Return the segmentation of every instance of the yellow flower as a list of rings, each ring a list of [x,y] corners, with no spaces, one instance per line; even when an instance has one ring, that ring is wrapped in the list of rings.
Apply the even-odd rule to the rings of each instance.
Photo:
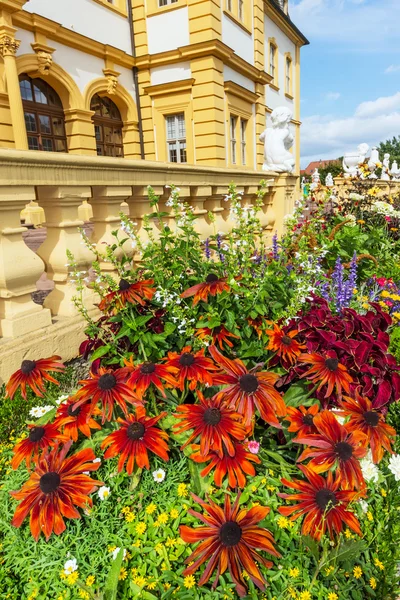
[[[67,576],[64,572],[63,570],[61,573],[60,571],[60,579],[64,580],[64,578],[65,580]]]
[[[150,503],[146,508],[145,510],[146,514],[150,515],[154,513],[157,508],[156,504],[152,503]]]
[[[131,523],[135,518],[135,514],[133,512],[129,512],[125,514],[125,520],[129,523]]]
[[[299,596],[299,600],[311,600],[311,593],[308,591],[302,591]]]
[[[353,570],[353,574],[356,579],[360,579],[363,573],[363,572],[360,566],[355,566]]]
[[[95,577],[92,575],[91,575],[87,577],[86,582],[86,586],[91,587],[95,581]]]
[[[164,583],[163,586],[165,590],[167,590],[171,588],[171,584],[167,582],[168,583]]]
[[[368,520],[372,522],[373,520],[373,516],[370,510],[369,512],[368,510],[367,515]]]
[[[171,508],[170,515],[172,519],[174,519],[178,518],[179,514],[179,511],[178,510],[173,508],[172,510]]]
[[[147,582],[145,577],[141,576],[137,576],[133,578],[133,582],[137,585],[141,587],[143,587],[145,586]]]
[[[289,576],[295,578],[299,575],[300,572],[298,568],[294,567],[296,568],[291,568],[289,571]]]
[[[127,569],[124,567],[122,567],[120,571],[118,579],[120,580],[124,580],[127,578],[128,572],[127,574]]]
[[[297,597],[297,593],[295,589],[290,587],[288,590],[289,595],[294,599],[298,598]]]
[[[140,539],[136,539],[138,540],[134,540],[136,541],[132,543],[132,546],[138,548],[141,546],[141,541]]]
[[[131,511],[130,507],[126,506],[121,509],[122,514],[126,514],[130,512]]]
[[[356,222],[360,224],[365,224],[365,221],[361,219],[360,219]]]
[[[149,582],[147,586],[147,589],[152,590],[154,590],[156,587],[156,583],[154,580],[153,582]]]
[[[328,599],[326,600],[338,600],[338,595],[336,593],[332,592],[331,591],[328,595]]]
[[[174,547],[176,544],[177,543],[175,539],[174,538],[170,538],[168,537],[166,542],[165,545],[169,548]]]
[[[380,570],[384,570],[385,568],[383,564],[378,558],[374,558],[374,562],[375,566],[377,566]]]
[[[193,587],[196,585],[196,581],[193,575],[189,575],[184,578],[184,587],[188,589],[194,588]]]
[[[253,485],[252,487],[251,485],[251,491],[256,492],[257,490],[257,486]]]
[[[137,574],[137,568],[132,568],[131,571],[132,578],[133,576],[134,578]]]
[[[67,583],[70,585],[74,585],[79,577],[79,575],[78,571],[74,571],[74,572],[67,576]]]
[[[184,497],[184,498],[188,496],[187,485],[183,483],[180,483],[178,486],[177,494],[178,492],[178,497]]]
[[[387,497],[387,493],[385,489],[383,488],[381,488],[381,493],[382,497]]]
[[[347,528],[344,532],[344,534],[347,539],[351,539],[352,535],[350,530],[348,529]]]
[[[276,487],[275,489],[275,486],[269,485],[267,486],[267,490],[272,492],[275,491]]]
[[[157,521],[161,524],[166,524],[168,522],[168,518],[169,518],[167,513],[164,512],[159,514]]]
[[[137,534],[140,535],[144,533],[145,533],[146,529],[147,529],[147,525],[145,523],[141,522],[140,522],[136,525],[136,529],[135,529]]]
[[[328,576],[334,571],[334,566],[331,565],[331,566],[325,568],[325,575]]]
[[[108,552],[110,553],[114,552],[115,549],[116,551],[116,546],[114,545],[112,546],[108,546]]]
[[[79,593],[79,597],[85,600],[89,600],[89,594],[88,592],[84,590],[80,590]]]
[[[376,579],[373,577],[371,577],[369,581],[370,587],[374,590],[376,589],[377,585]]]
[[[156,552],[161,553],[162,553],[163,547],[164,547],[162,543],[160,542],[156,544],[154,548]]]
[[[288,526],[289,521],[288,520],[286,517],[280,516],[277,521],[278,527],[282,529],[283,529]]]
[[[246,579],[249,580],[249,576],[247,572],[244,569],[241,574],[241,576],[245,581]]]

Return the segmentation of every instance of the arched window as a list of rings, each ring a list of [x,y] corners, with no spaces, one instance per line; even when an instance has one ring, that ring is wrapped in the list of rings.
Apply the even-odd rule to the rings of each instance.
[[[95,131],[97,155],[103,156],[124,157],[122,131],[123,124],[119,110],[113,101],[107,97],[101,97],[97,94],[91,99],[91,110],[95,111],[93,119]]]
[[[67,152],[67,140],[65,131],[63,106],[59,97],[55,91],[44,81],[38,78],[32,79],[28,75],[24,74],[20,76],[20,89],[24,111],[25,121],[27,133],[29,149],[56,152]]]

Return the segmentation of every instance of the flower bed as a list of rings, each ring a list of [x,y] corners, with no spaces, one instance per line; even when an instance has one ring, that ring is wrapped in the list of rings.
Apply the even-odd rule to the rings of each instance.
[[[395,598],[398,590],[398,525],[400,460],[396,431],[400,428],[397,308],[399,244],[393,223],[400,200],[384,198],[378,206],[368,184],[359,184],[334,204],[329,192],[313,199],[314,210],[306,220],[303,216],[305,197],[287,220],[289,233],[267,247],[258,218],[264,187],[253,207],[243,207],[234,187],[227,198],[234,227],[225,238],[217,232],[203,243],[195,231],[195,216],[172,186],[169,203],[176,219],[159,212],[157,198],[149,191],[153,213],[145,219],[146,243],[138,236],[132,223],[122,215],[123,238],[115,232],[115,244],[94,260],[102,318],[88,324],[88,337],[80,351],[90,362],[90,374],[77,384],[71,383],[68,397],[53,394],[59,377],[66,378],[59,357],[26,359],[7,385],[0,409],[5,412],[15,405],[29,411],[27,427],[20,427],[1,447],[1,538],[0,590],[2,598],[52,600],[154,598],[203,599],[249,598],[315,600]],[[82,300],[86,274],[74,269],[74,257],[68,256],[77,288],[76,305],[88,319]],[[111,260],[119,277],[115,279],[100,272],[99,263]],[[134,267],[125,247],[132,244],[141,261]],[[389,215],[380,214],[385,201],[390,205]]]

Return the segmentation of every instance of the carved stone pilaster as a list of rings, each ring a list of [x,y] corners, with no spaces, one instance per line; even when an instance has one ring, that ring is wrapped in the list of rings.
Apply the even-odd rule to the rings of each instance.
[[[20,45],[20,40],[17,40],[11,36],[6,34],[0,36],[0,54],[2,57],[9,56],[15,56],[18,49]]]

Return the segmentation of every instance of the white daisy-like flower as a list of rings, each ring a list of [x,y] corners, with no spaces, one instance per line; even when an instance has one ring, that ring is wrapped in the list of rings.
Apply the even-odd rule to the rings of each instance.
[[[61,405],[59,404],[64,403],[68,400],[69,396],[68,394],[64,394],[60,396],[59,396],[57,400],[56,401],[57,405]]]
[[[369,481],[377,482],[379,479],[379,470],[372,460],[372,455],[370,449],[367,456],[360,461],[360,464],[363,476],[366,482],[371,482]]]
[[[369,508],[369,507],[368,503],[364,500],[360,499],[359,502],[362,511],[365,515],[368,512]]]
[[[101,463],[101,459],[98,457],[94,459],[93,462],[94,463]]]
[[[63,571],[65,575],[69,575],[75,571],[77,571],[78,567],[77,560],[74,558],[67,560],[64,565],[64,569]]]
[[[162,482],[165,478],[166,474],[164,470],[160,468],[152,473],[154,481],[158,482],[158,483]]]
[[[390,457],[388,467],[391,472],[394,476],[396,481],[400,481],[400,456],[399,454],[395,454]]]
[[[103,486],[99,488],[98,492],[97,492],[100,499],[103,500],[107,498],[110,494],[110,488],[106,486]]]
[[[112,557],[114,561],[117,557],[121,549],[122,548],[118,547],[112,552]],[[126,555],[126,549],[124,549],[123,554],[123,559],[125,559]]]
[[[40,418],[48,412],[54,408],[54,407],[50,405],[45,405],[47,406],[38,406],[34,407],[29,411],[29,415],[33,418]]]

